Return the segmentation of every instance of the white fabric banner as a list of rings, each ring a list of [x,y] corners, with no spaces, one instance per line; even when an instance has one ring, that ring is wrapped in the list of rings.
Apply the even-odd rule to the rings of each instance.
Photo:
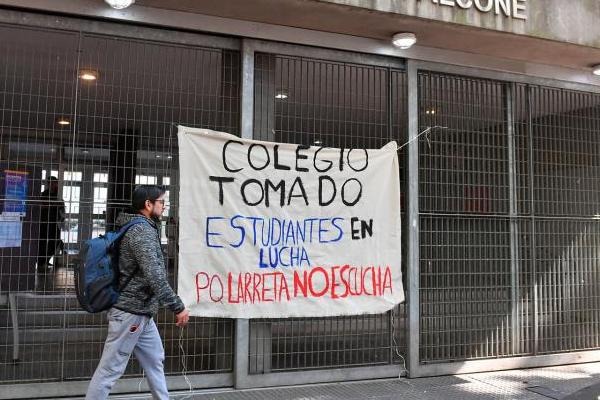
[[[178,134],[180,164],[178,293],[193,315],[207,317],[256,318],[309,317],[383,313],[404,300],[400,265],[401,261],[399,168],[395,141],[378,150],[339,149],[247,140],[225,133],[180,126]]]

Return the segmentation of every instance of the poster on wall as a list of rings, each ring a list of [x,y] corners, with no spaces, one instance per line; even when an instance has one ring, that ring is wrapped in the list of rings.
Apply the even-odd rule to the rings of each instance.
[[[247,140],[226,133],[180,126],[178,132],[180,165],[179,248],[178,292],[193,316],[239,318],[273,318],[371,314],[385,312],[404,300],[401,271],[401,240],[399,172],[396,143],[392,142],[380,149],[341,149]]]
[[[28,177],[28,172],[8,170],[4,170],[5,188],[3,213],[12,215],[25,216],[26,214],[26,208]]]
[[[24,171],[4,170],[4,197],[2,213],[0,215],[0,248],[8,248],[21,247],[23,226],[22,219],[26,214],[26,208],[28,177],[29,173]]]
[[[20,217],[16,215],[10,215],[0,214],[0,248],[10,248],[21,247],[22,237],[22,223]]]

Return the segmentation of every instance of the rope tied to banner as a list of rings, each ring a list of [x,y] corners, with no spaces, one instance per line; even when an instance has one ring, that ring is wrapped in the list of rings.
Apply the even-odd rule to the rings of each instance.
[[[405,142],[397,147],[397,151],[398,151],[419,138],[424,134],[427,141],[429,147],[431,147],[430,141],[429,138],[429,134],[430,132],[436,129],[448,129],[448,127],[444,126],[437,125],[433,126],[429,126],[425,129],[417,134],[415,137]],[[169,123],[174,127],[176,128],[180,125],[174,122]]]
[[[429,133],[435,129],[448,129],[448,127],[444,126],[437,125],[429,127],[428,127],[419,133],[413,138],[402,144],[402,145],[398,146],[397,151],[401,150],[401,149],[419,138],[420,136],[425,135],[425,137],[427,141],[429,147],[431,147],[430,141],[429,138]]]
[[[185,400],[193,397],[193,390],[192,385],[187,375],[188,372],[187,367],[187,363],[186,359],[187,355],[183,346],[183,339],[184,327],[180,327],[180,333],[178,343],[180,354],[180,360],[182,367],[182,374],[188,386],[188,394],[180,400]]]

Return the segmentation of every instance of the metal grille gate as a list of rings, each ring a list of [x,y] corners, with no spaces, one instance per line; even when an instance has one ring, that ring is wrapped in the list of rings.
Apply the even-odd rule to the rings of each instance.
[[[526,291],[537,293],[536,316],[533,337],[538,340],[533,344],[533,351],[540,354],[599,348],[600,288],[598,284],[600,230],[598,221],[600,198],[600,162],[597,152],[600,148],[600,95],[528,85],[518,85],[516,98],[529,105],[520,110],[527,117],[519,130],[528,151],[523,151],[523,165],[529,168],[528,184],[521,187],[527,190],[529,203],[522,212],[527,215],[533,235],[530,241],[531,260],[528,271],[534,281],[527,284]]]
[[[600,96],[581,92],[426,72],[418,75],[420,130],[437,126],[419,145],[420,195],[420,364],[551,353],[598,348],[599,295],[598,278],[598,205],[599,195],[597,150],[600,145]]]
[[[128,206],[132,189],[138,183],[159,183],[169,188],[169,214],[162,233],[171,281],[176,282],[177,206],[177,146],[174,122],[239,133],[240,103],[240,56],[238,51],[85,33],[1,25],[0,34],[4,38],[0,68],[2,181],[0,188],[4,210],[16,206],[5,190],[14,173],[26,176],[23,215],[12,214],[15,224],[22,221],[23,235],[19,244],[0,249],[0,268],[4,305],[1,310],[1,384],[88,380],[99,360],[106,327],[103,316],[81,313],[73,294],[73,268],[80,242],[112,228],[117,213]],[[406,134],[406,88],[404,71],[367,65],[256,54],[256,138],[312,144],[319,141],[330,146],[379,147],[390,140],[402,141]],[[274,320],[253,321],[250,338],[249,374],[283,371],[398,364],[404,351],[404,306],[384,315],[338,318]],[[186,352],[188,374],[233,373],[234,320],[196,319],[186,331],[183,343]],[[174,329],[171,314],[162,310],[157,319],[167,354],[165,365],[168,375],[181,376],[179,332]],[[60,228],[60,239],[64,245],[60,251],[49,250],[49,267],[44,272],[39,257],[51,234],[39,232],[48,214],[43,208],[61,208],[64,203],[64,218],[51,222]],[[59,194],[40,196],[52,175],[59,180]],[[140,377],[140,369],[135,360],[128,368],[124,377]],[[287,102],[280,102],[273,91],[285,84]],[[94,80],[82,79],[83,73],[96,76]],[[267,130],[261,129],[261,122],[270,124]]]
[[[390,68],[263,53],[255,53],[254,137],[261,140],[349,148],[379,148],[391,140],[401,143],[406,139],[406,92],[405,71]],[[405,350],[405,310],[403,304],[393,311],[382,315],[324,318],[251,320],[250,325],[249,374],[283,371],[347,367],[399,363]]]
[[[511,302],[508,155],[504,96],[502,83],[490,81],[421,73],[419,77],[420,101],[419,117],[420,131],[437,125],[427,139],[420,142],[420,155],[421,271],[421,362],[447,361],[504,355],[511,351]]]
[[[128,207],[133,186],[140,183],[153,183],[165,185],[170,195],[162,237],[171,282],[176,282],[177,204],[177,142],[174,122],[238,133],[240,58],[237,51],[170,44],[79,33],[0,26],[0,110],[1,198],[3,205],[0,254],[1,292],[8,301],[0,312],[0,383],[89,379],[98,362],[105,336],[105,316],[87,314],[81,310],[73,294],[73,268],[81,241],[112,228],[117,212]],[[181,342],[187,353],[187,368],[190,373],[231,372],[233,367],[233,321],[218,319],[194,319]],[[156,317],[166,351],[165,371],[180,376],[179,331],[175,330],[171,313],[163,311]],[[58,178],[60,192],[40,194],[50,186],[49,177]],[[125,376],[137,376],[142,373],[136,362],[130,364]],[[83,73],[96,76],[94,80],[83,79]],[[7,243],[7,238],[20,237],[15,243]]]
[[[3,208],[0,231],[0,383],[88,380],[99,357],[105,330],[103,318],[80,313],[72,294],[72,267],[80,241],[111,228],[116,212],[127,206],[132,187],[139,182],[165,184],[171,193],[168,220],[162,231],[171,280],[176,278],[177,146],[173,122],[239,133],[241,70],[239,51],[235,50],[72,32],[0,25],[0,130],[0,198]],[[600,95],[423,71],[417,74],[419,131],[433,129],[419,141],[420,299],[419,363],[424,364],[598,349],[599,318],[597,205],[600,190],[598,161],[600,117]],[[403,143],[407,135],[407,80],[404,70],[360,63],[258,52],[254,58],[254,136],[258,139],[342,147],[379,147],[391,139]],[[251,321],[249,329],[248,375],[399,363],[406,350],[406,312],[403,304],[391,313],[369,316]],[[189,373],[232,373],[235,344],[233,320],[196,319],[183,339]],[[175,377],[181,373],[177,335],[169,313],[161,312],[158,321],[167,354],[166,370]],[[43,223],[62,200],[65,206],[60,237],[65,246],[51,258],[51,274],[41,272],[52,234]],[[57,176],[61,189],[57,200],[41,196],[50,176]],[[140,376],[140,368],[133,362],[126,376]],[[96,81],[82,80],[83,71],[96,75]],[[20,232],[19,246],[6,242]]]

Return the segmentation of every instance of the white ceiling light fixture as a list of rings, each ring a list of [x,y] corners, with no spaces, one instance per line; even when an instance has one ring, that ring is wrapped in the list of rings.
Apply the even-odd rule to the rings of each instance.
[[[276,92],[275,98],[280,100],[287,99],[288,97],[288,93],[284,90],[280,90]]]
[[[600,76],[600,64],[596,65],[595,64],[592,68],[592,73],[597,76]]]
[[[97,71],[91,70],[80,70],[80,72],[79,76],[82,80],[89,81],[94,81],[98,78],[98,74]]]
[[[62,126],[66,126],[70,125],[70,120],[62,117],[58,119],[57,123]]]
[[[132,5],[135,1],[136,0],[105,0],[105,2],[111,6],[113,8],[118,10],[127,8],[128,7]]]
[[[408,49],[414,45],[417,41],[416,35],[412,33],[405,32],[403,33],[397,33],[393,35],[392,40],[393,45],[403,50]]]

